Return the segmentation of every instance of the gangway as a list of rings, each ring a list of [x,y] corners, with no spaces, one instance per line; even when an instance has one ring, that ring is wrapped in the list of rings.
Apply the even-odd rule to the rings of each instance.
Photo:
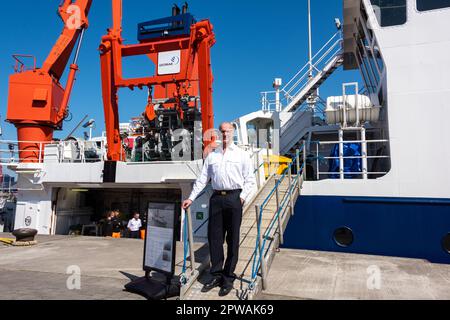
[[[250,300],[255,298],[262,290],[267,288],[267,277],[273,260],[283,242],[283,235],[291,218],[294,214],[294,207],[300,195],[304,179],[303,174],[304,161],[303,153],[304,145],[296,152],[296,156],[283,175],[272,174],[259,191],[254,199],[244,210],[241,232],[241,237],[239,261],[235,272],[238,277],[235,283],[235,290],[223,299],[236,300]],[[180,298],[184,300],[218,300],[219,287],[207,293],[202,293],[201,289],[210,276],[207,270],[203,270],[202,274],[195,273],[195,281],[185,282],[189,287],[184,289]],[[191,259],[186,255],[185,260]]]

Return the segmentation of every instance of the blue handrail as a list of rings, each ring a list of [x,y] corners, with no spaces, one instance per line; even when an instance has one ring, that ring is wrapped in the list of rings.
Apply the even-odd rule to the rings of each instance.
[[[272,197],[281,183],[283,182],[287,174],[292,168],[292,167],[297,160],[301,151],[304,150],[304,145],[303,145],[284,173],[277,182],[274,187],[259,208],[259,221],[257,221],[257,235],[256,244],[254,252],[252,268],[252,283],[256,280],[263,256],[265,256],[265,248],[268,238],[268,237],[281,213],[284,210],[282,217],[284,217],[285,211],[285,207],[286,203],[291,195],[295,189],[299,179],[304,169],[305,163],[302,164],[299,171],[297,173],[296,178],[294,178],[289,188],[284,196],[278,209],[271,223],[264,234],[262,241],[261,249],[258,248],[260,244],[259,240],[261,233],[261,227],[262,219],[265,207]],[[259,257],[257,260],[257,254]]]
[[[252,268],[252,279],[256,279],[257,274],[257,270],[259,270],[261,263],[262,253],[265,253],[265,246],[267,242],[269,236],[281,212],[285,209],[285,205],[293,191],[296,188],[295,183],[298,183],[299,175],[293,181],[290,188],[286,193],[281,203],[279,208],[274,217],[271,223],[263,236],[263,240],[262,244],[261,251],[259,255],[258,263],[256,265],[256,255],[258,250],[259,244],[260,227],[264,210],[261,206],[260,211],[260,220],[258,223],[257,243],[256,244],[254,260],[254,264]],[[300,173],[302,172],[304,167],[302,164]],[[284,217],[285,212],[284,210],[282,217]]]
[[[254,174],[256,174],[262,166],[263,166],[267,163],[264,161],[257,167],[259,168],[255,169]]]
[[[184,230],[183,234],[184,252],[184,256],[182,270],[182,274],[185,274],[187,269],[186,263],[187,263],[188,245],[188,241],[187,232],[188,234],[187,221],[186,222],[187,217],[185,213]],[[189,244],[190,246],[190,243]]]

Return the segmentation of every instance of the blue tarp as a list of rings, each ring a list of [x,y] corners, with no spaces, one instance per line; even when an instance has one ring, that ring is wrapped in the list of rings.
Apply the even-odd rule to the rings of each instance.
[[[360,158],[355,159],[344,159],[344,173],[355,173],[362,172],[362,159]],[[351,143],[345,143],[344,146],[344,157],[361,156],[361,144]],[[339,158],[335,159],[329,159],[329,172],[339,172],[340,167],[339,164]],[[330,157],[339,157],[339,144],[336,144],[333,149],[331,153]],[[356,174],[344,174],[345,179],[353,179],[360,178],[360,175]],[[339,179],[341,175],[337,174],[331,174],[329,178],[335,179]]]

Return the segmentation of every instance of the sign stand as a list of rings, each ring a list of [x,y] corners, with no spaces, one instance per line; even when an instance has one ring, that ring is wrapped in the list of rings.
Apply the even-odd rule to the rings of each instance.
[[[147,215],[147,222],[145,243],[144,247],[143,268],[146,275],[124,286],[127,291],[142,295],[150,300],[160,300],[178,296],[180,295],[180,287],[179,283],[173,285],[173,280],[175,272],[176,242],[175,234],[177,218],[175,203],[149,203]],[[159,277],[152,277],[152,272],[156,272],[156,276],[160,274],[165,277],[165,281]]]

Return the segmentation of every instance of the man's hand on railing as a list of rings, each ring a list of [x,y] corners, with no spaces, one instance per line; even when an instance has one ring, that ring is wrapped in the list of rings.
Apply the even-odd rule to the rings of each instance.
[[[186,200],[182,203],[182,209],[185,210],[189,209],[193,202],[191,201],[193,200],[188,200],[190,199]]]

